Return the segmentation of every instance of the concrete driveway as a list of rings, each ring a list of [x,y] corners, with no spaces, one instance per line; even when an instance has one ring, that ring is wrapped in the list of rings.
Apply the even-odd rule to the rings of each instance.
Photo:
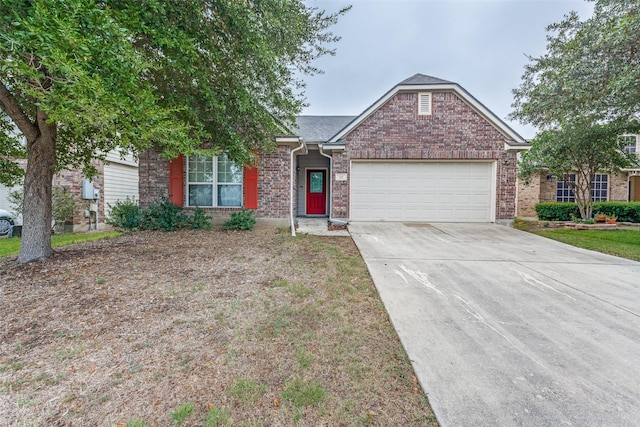
[[[640,426],[640,263],[579,249],[504,226],[491,224],[443,224],[355,223],[348,227],[366,262],[388,312],[441,426]]]

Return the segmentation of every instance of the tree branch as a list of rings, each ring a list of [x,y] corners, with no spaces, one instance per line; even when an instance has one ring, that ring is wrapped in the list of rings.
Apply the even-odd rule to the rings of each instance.
[[[4,83],[5,82],[0,82],[0,108],[5,114],[11,118],[18,128],[28,140],[35,140],[39,131],[37,125],[31,122],[29,118],[18,104],[13,96]]]

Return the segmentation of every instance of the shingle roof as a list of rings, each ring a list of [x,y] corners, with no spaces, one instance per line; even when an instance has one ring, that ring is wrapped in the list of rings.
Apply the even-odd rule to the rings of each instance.
[[[324,142],[329,140],[334,135],[352,121],[357,116],[298,116],[296,119],[297,128],[292,130],[294,134],[301,137],[307,142]]]
[[[453,82],[426,75],[420,74],[415,74],[415,75],[406,79],[397,85],[419,85],[440,84],[449,84],[453,83]]]

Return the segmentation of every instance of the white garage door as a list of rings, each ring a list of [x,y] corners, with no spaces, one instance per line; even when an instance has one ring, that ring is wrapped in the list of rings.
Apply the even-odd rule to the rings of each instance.
[[[118,200],[124,200],[128,197],[133,198],[137,200],[139,196],[138,185],[138,167],[129,165],[115,163],[105,164],[104,171],[104,194],[105,212],[108,217],[109,213],[109,204],[113,204]]]
[[[353,162],[351,166],[350,207],[350,216],[352,221],[420,221],[443,222],[490,222],[494,220],[494,183],[493,162]]]

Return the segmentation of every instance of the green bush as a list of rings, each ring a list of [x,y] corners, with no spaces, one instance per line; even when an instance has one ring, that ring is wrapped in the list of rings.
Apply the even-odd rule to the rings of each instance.
[[[188,224],[190,228],[195,229],[204,229],[209,230],[211,227],[211,221],[210,217],[206,215],[205,211],[201,208],[197,207],[193,212],[192,216],[188,217]]]
[[[596,214],[601,212],[610,217],[617,217],[618,222],[627,222],[640,223],[640,202],[595,202],[593,205],[593,212]]]
[[[602,212],[608,216],[613,216],[617,217],[618,221],[640,223],[640,202],[593,202],[593,214]],[[539,220],[544,221],[570,221],[576,217],[580,217],[578,206],[574,203],[545,202],[536,204],[535,209]]]
[[[68,221],[73,219],[74,210],[78,207],[78,200],[62,186],[53,186],[52,191],[52,218],[54,222],[54,225],[64,225]],[[13,207],[15,213],[21,214],[23,210],[24,199],[23,194],[23,189],[12,191],[8,196],[9,201]]]
[[[256,222],[255,218],[253,217],[254,211],[252,210],[244,209],[241,211],[232,213],[230,219],[223,224],[223,228],[227,230],[253,230]]]
[[[171,202],[168,196],[161,196],[154,201],[149,207],[141,211],[139,226],[142,229],[151,230],[174,231],[178,229],[189,227],[189,222],[181,207],[178,206]]]
[[[110,211],[109,215],[106,219],[106,223],[119,228],[128,229],[134,229],[139,227],[141,211],[137,201],[133,198],[128,197],[124,200],[119,200],[112,204],[107,204]]]
[[[574,217],[580,217],[578,205],[574,203],[556,202],[546,202],[542,203],[535,204],[535,210],[539,220],[546,221],[569,221]]]

